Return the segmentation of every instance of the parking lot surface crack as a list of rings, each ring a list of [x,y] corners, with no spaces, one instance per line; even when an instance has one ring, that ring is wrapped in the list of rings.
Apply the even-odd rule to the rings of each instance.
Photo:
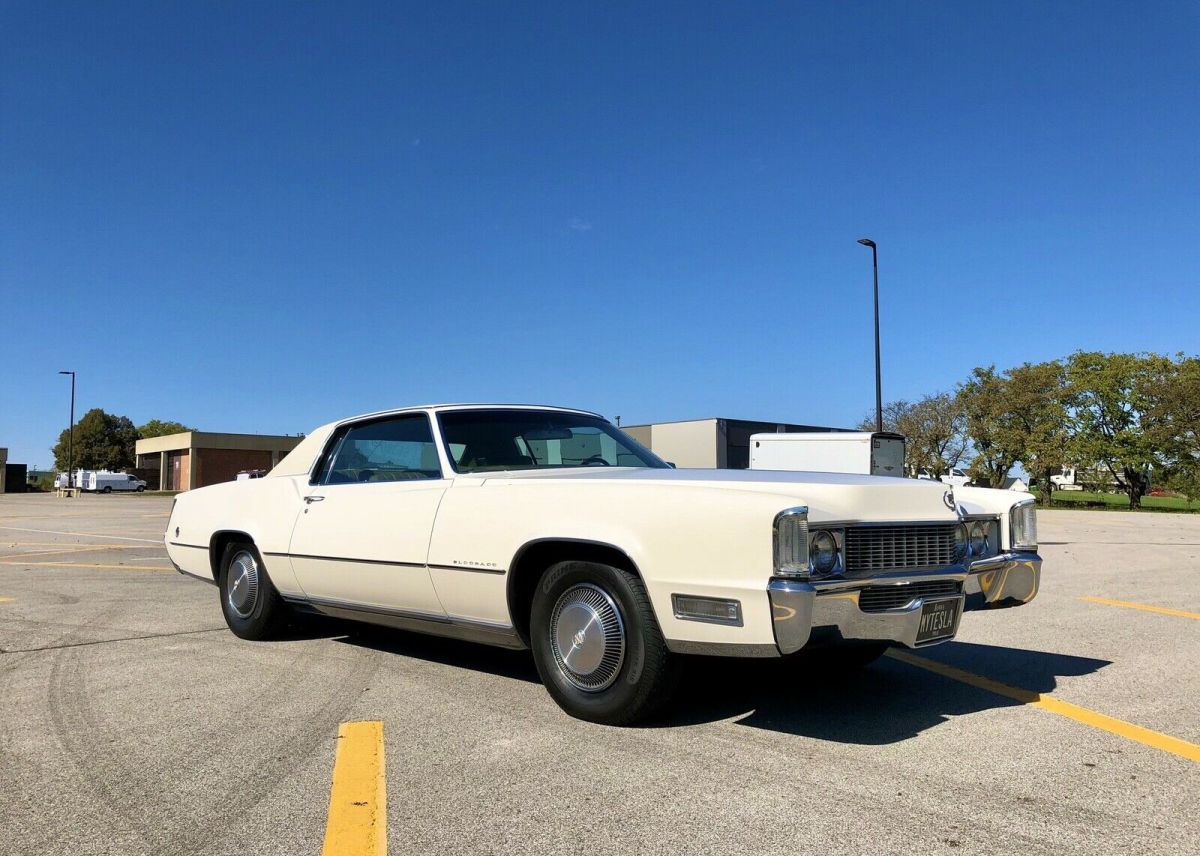
[[[225,626],[189,631],[181,631],[172,633],[152,634],[122,637],[111,639],[96,640],[49,645],[40,647],[20,649],[6,649],[0,648],[0,654],[9,654],[28,653],[107,644],[128,641],[167,638],[216,632],[226,630]]]

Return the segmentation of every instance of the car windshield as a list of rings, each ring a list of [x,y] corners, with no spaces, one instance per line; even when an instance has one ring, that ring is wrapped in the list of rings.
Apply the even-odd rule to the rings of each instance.
[[[605,466],[664,468],[668,465],[634,440],[600,417],[558,411],[518,410],[443,411],[438,417],[447,451],[457,472],[466,473],[505,470]]]

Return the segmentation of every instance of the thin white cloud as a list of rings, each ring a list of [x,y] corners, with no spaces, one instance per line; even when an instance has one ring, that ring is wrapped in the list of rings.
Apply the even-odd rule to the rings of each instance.
[[[587,232],[593,229],[593,224],[579,217],[572,217],[568,222],[568,228],[576,232]]]

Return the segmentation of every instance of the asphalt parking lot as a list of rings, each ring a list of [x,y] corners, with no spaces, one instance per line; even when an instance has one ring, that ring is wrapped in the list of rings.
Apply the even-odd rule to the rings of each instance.
[[[160,544],[171,501],[160,497],[0,495],[0,849],[11,854],[317,854],[325,837],[340,724],[381,721],[386,769],[386,836],[390,852],[915,853],[1200,853],[1200,516],[1051,511],[1039,517],[1045,572],[1038,600],[1020,609],[968,614],[954,643],[882,660],[859,674],[839,678],[790,663],[688,663],[687,690],[669,718],[650,727],[618,730],[568,719],[542,690],[528,655],[388,631],[358,635],[335,623],[313,624],[287,641],[251,644],[226,631],[213,588],[174,573]]]

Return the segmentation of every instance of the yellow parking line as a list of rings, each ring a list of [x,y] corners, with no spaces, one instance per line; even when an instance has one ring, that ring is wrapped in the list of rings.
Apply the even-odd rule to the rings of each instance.
[[[80,548],[66,548],[46,550],[37,550],[24,552],[8,553],[2,554],[8,558],[17,557],[38,556],[78,553],[83,552],[89,552],[91,548],[84,547]]]
[[[0,597],[0,603],[2,603],[13,602],[15,599],[11,597]]]
[[[1200,762],[1200,745],[1167,735],[1026,689],[1015,687],[938,662],[896,649],[889,649],[888,656],[905,663],[940,675],[1050,712],[1084,724],[1196,762]]]
[[[1081,596],[1077,599],[1088,602],[1153,612],[1172,616],[1196,619],[1200,619],[1200,613],[1136,603],[1099,597]]]
[[[383,725],[379,720],[341,723],[339,730],[327,824],[321,856],[386,856],[386,791]]]
[[[83,568],[138,570],[171,571],[175,569],[169,566],[154,566],[111,564],[87,563],[41,562],[30,562],[0,561],[0,565],[9,566],[32,567]]]

